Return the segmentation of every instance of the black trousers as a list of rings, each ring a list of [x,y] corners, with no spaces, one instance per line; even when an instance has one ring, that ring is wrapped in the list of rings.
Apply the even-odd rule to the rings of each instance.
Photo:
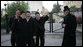
[[[16,33],[12,32],[11,37],[11,45],[14,46],[15,46],[16,41],[15,40],[15,34]]]
[[[36,46],[35,43],[34,39],[33,38],[31,39],[27,39],[29,40],[25,43],[28,44],[28,46]]]
[[[16,46],[26,46],[28,43],[28,46],[35,46],[35,44],[34,39],[31,38],[30,40],[30,38],[25,41],[26,40],[22,38],[22,40],[17,40],[16,42]]]
[[[44,37],[44,33],[42,34],[38,34],[36,40],[36,46],[39,46],[39,39],[40,41],[40,46],[44,46],[44,41],[45,43]]]
[[[16,33],[12,32],[11,37],[11,45],[13,46],[26,46],[26,43],[24,42],[17,42],[16,39]],[[15,45],[15,44],[16,44],[17,45]]]
[[[26,46],[26,43],[20,42],[16,42],[16,46]]]

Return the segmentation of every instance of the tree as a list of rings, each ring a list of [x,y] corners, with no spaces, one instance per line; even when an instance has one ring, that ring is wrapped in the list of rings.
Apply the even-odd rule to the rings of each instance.
[[[61,9],[59,4],[57,0],[57,5],[55,4],[54,3],[53,8],[51,12],[54,13],[58,13]]]
[[[70,9],[70,11],[76,11],[77,10],[76,6],[71,6]]]
[[[1,16],[1,28],[6,28],[5,24],[9,23],[7,22],[6,23],[3,21],[7,20],[9,21],[9,19],[10,17],[15,15],[16,10],[19,9],[22,11],[27,11],[28,9],[28,3],[26,3],[22,1],[17,1],[10,4],[7,4],[6,12],[8,16],[7,17],[6,19],[5,16]]]
[[[22,11],[27,11],[28,7],[28,4],[22,1],[16,1],[18,2],[14,2],[10,4],[7,4],[7,7],[6,11],[9,17],[10,16],[14,16],[17,9],[20,9]]]

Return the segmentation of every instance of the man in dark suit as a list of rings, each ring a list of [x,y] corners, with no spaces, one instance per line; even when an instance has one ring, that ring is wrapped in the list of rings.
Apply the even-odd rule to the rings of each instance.
[[[39,12],[37,12],[35,13],[36,17],[35,20],[37,31],[36,29],[37,33],[36,42],[36,46],[39,46],[39,38],[40,40],[40,46],[44,46],[45,41],[44,36],[45,30],[44,25],[46,21],[47,21],[49,17],[47,15],[43,15],[43,17],[40,17],[40,16]]]
[[[26,34],[27,32],[26,36],[27,38],[26,37],[27,41],[28,46],[35,46],[35,42],[34,42],[36,38],[36,30],[35,32],[36,28],[35,23],[33,17],[32,19],[30,11],[28,11],[26,12],[26,16],[27,26],[26,24],[27,28],[26,26],[27,31]]]
[[[14,23],[14,19],[15,19],[19,18],[20,14],[20,9],[17,9],[16,11],[16,15],[10,18],[8,25],[11,31],[12,31],[11,38],[11,45],[14,46],[15,46],[15,41],[16,43],[15,39],[16,35],[15,37],[16,33],[17,30],[13,27]]]
[[[64,18],[64,23],[63,21],[62,26],[64,29],[64,33],[62,46],[76,46],[76,29],[77,25],[76,18],[74,15],[70,14],[70,10],[69,10],[68,6],[65,6],[64,8],[64,12],[66,16]]]
[[[14,23],[16,23],[12,26],[17,30],[15,36],[16,34],[16,39],[15,37],[16,41],[16,46],[26,46],[26,33],[25,35],[26,31],[26,27],[27,29],[26,25],[26,21],[25,17],[26,19],[25,12],[24,13],[22,10],[21,15],[18,19],[15,19]]]

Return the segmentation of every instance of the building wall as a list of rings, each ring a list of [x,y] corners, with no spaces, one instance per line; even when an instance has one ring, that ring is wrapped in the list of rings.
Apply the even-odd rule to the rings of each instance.
[[[63,2],[64,4],[62,5],[66,6],[66,5],[70,7],[75,5],[77,8],[80,8],[82,4],[82,1],[65,1]]]
[[[27,10],[32,11],[37,11],[39,8],[39,12],[43,11],[42,10],[42,1],[28,1],[29,7],[29,9]]]

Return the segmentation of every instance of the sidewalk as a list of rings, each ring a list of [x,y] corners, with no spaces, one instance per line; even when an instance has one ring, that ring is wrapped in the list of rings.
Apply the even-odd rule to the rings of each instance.
[[[62,26],[61,27],[61,23],[53,23],[53,31],[56,32],[62,32],[60,33],[64,32],[60,30],[64,30],[62,29],[57,31],[58,28],[59,30]],[[50,31],[50,23],[47,23],[46,21],[45,25],[45,29],[46,31]],[[83,33],[82,32],[82,24],[81,26],[77,25],[76,31],[79,32]]]
[[[6,33],[5,29],[1,29],[1,35],[3,34],[7,34]]]
[[[63,33],[45,33],[45,46],[61,46],[63,38]],[[11,34],[10,36],[11,32],[10,34],[1,35],[1,46],[11,46],[10,40]],[[82,46],[82,33],[77,32],[76,35],[76,46]],[[4,41],[4,42],[3,43],[3,41]]]
[[[45,46],[61,46],[63,38],[64,30],[65,29],[62,29],[58,30],[53,33],[47,32],[49,31],[49,27],[49,23],[48,23],[44,26],[46,26],[45,29],[48,30],[48,31],[44,31],[49,33],[45,33]],[[8,34],[7,35],[5,29],[1,29],[1,46],[11,46],[10,40],[11,36],[11,32]],[[82,26],[77,26],[76,37],[76,46],[82,46]],[[61,25],[57,23],[54,23],[54,28],[53,26],[54,30],[55,30],[61,27]]]
[[[82,25],[78,26],[80,25],[77,25],[77,29],[76,30],[80,32],[82,32]]]

